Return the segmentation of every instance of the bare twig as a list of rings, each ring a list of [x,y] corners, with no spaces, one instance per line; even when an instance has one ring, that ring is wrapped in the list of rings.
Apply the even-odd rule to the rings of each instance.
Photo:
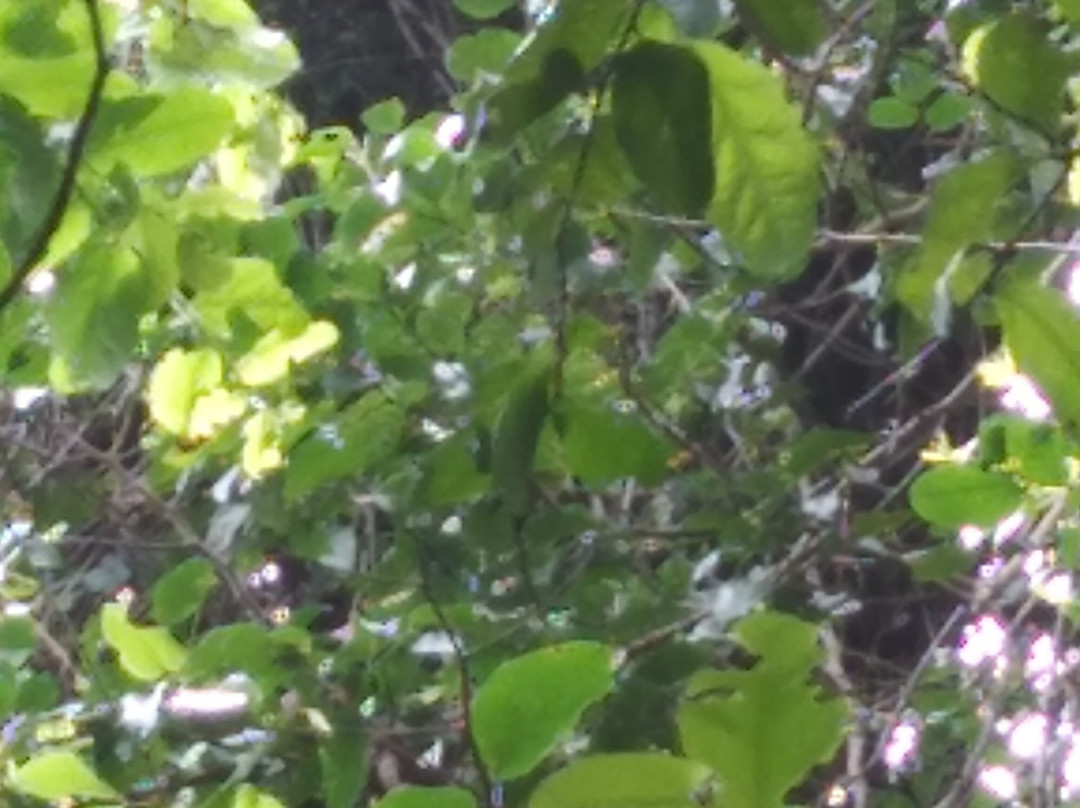
[[[98,110],[110,68],[99,11],[96,4],[98,0],[85,0],[95,55],[95,67],[87,100],[71,139],[61,180],[47,214],[24,255],[20,260],[7,284],[0,292],[0,312],[7,308],[19,293],[24,283],[46,253],[51,239],[62,222],[75,188],[77,175],[83,159],[89,135]]]

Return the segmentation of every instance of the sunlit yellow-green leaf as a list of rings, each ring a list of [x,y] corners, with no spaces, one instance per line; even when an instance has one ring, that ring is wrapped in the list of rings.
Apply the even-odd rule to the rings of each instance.
[[[41,800],[60,801],[76,798],[95,800],[115,800],[120,798],[119,793],[99,777],[90,765],[74,752],[66,751],[49,751],[32,757],[14,770],[12,780],[17,790]]]
[[[186,659],[186,651],[167,630],[160,627],[148,627],[138,626],[130,622],[125,607],[119,604],[111,603],[102,607],[101,616],[102,637],[116,651],[121,667],[134,678],[146,681],[155,681],[170,673],[174,673],[182,667]]]
[[[151,374],[149,382],[147,396],[150,415],[159,426],[176,435],[188,435],[192,407],[198,397],[215,389],[222,382],[223,366],[220,354],[210,349],[187,351],[181,348],[173,348],[160,359]]]
[[[272,384],[286,377],[293,365],[304,362],[334,346],[339,338],[337,327],[326,321],[317,321],[310,324],[303,332],[289,339],[276,329],[263,337],[252,350],[238,361],[236,369],[241,382],[246,386],[255,387]]]

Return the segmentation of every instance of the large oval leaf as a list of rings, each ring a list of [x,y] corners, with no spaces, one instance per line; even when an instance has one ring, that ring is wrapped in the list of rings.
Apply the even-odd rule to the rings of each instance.
[[[765,67],[717,43],[697,43],[694,48],[708,70],[711,85],[712,133],[716,188],[707,216],[720,230],[729,247],[739,256],[749,272],[768,281],[794,277],[802,270],[815,233],[819,192],[819,149],[808,133],[802,128],[800,110],[786,99],[780,79]]]
[[[909,496],[913,509],[928,522],[947,528],[957,528],[966,524],[991,525],[1017,508],[1021,502],[1023,490],[1007,475],[964,466],[942,466],[926,472],[912,485]]]
[[[533,794],[529,803],[529,808],[700,808],[713,804],[710,797],[713,772],[703,764],[659,753],[628,753],[590,756],[579,760],[544,780]]]
[[[477,692],[472,707],[472,727],[480,752],[493,777],[511,779],[526,774],[552,750],[562,736],[572,729],[585,709],[608,692],[613,685],[612,654],[606,646],[588,642],[571,642],[546,648],[518,657],[499,666]]]
[[[714,179],[711,149],[711,118],[709,110],[709,76],[699,59],[689,49],[656,42],[644,42],[618,58],[614,80],[612,103],[616,137],[634,172],[667,210],[688,215],[699,215],[713,195]]]

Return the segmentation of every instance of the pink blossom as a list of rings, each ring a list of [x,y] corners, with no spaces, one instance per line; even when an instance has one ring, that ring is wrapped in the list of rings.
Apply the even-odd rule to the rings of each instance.
[[[462,145],[465,132],[465,117],[457,113],[444,117],[437,127],[434,136],[436,141],[442,148],[447,150],[457,148]]]
[[[1016,412],[1033,421],[1042,421],[1048,419],[1052,412],[1050,404],[1030,379],[1024,375],[1018,374],[1010,379],[1001,393],[1000,400],[1001,405],[1006,409]]]
[[[957,651],[958,660],[965,666],[974,667],[989,659],[999,656],[1004,649],[1007,635],[1004,626],[996,617],[989,615],[982,615],[964,629]]]

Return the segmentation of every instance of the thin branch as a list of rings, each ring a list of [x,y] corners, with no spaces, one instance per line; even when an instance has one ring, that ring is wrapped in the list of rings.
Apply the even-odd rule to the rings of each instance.
[[[483,794],[482,805],[486,808],[494,808],[494,783],[484,761],[473,730],[472,719],[472,707],[473,697],[471,673],[466,650],[454,630],[441,605],[435,596],[427,570],[426,554],[417,537],[418,570],[420,577],[421,593],[430,606],[440,627],[450,642],[460,678],[459,697],[461,703],[463,733],[471,751]]]
[[[95,54],[95,69],[85,106],[76,126],[68,148],[65,166],[60,183],[45,219],[32,241],[26,253],[19,262],[7,284],[0,293],[0,312],[7,308],[19,293],[25,281],[47,252],[50,241],[62,222],[74,191],[77,175],[84,156],[90,131],[98,110],[110,68],[100,16],[95,0],[85,0]]]

